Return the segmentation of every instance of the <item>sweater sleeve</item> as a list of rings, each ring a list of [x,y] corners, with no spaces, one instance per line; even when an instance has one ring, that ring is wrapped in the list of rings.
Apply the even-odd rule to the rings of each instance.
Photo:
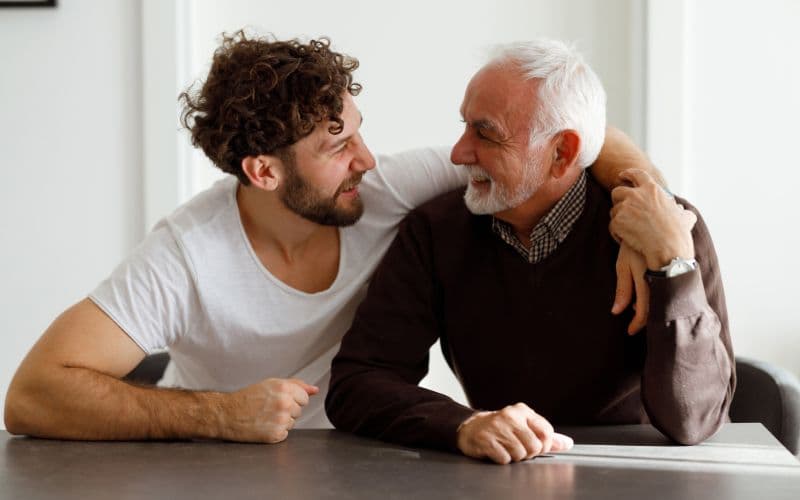
[[[417,386],[428,371],[428,351],[439,336],[440,323],[436,313],[437,295],[431,251],[431,238],[428,224],[417,212],[413,212],[402,223],[398,234],[372,280],[367,296],[360,306],[350,330],[343,339],[340,350],[333,362],[330,388],[326,400],[326,411],[331,422],[339,429],[406,445],[456,451],[456,432],[458,427],[473,411],[438,393]]]
[[[728,418],[728,411],[735,387],[735,361],[730,337],[724,293],[716,254],[705,223],[695,209],[682,201],[682,203],[697,214],[698,220],[692,232],[698,269],[672,278],[647,275],[651,291],[649,316],[647,326],[647,354],[642,379],[642,397],[644,406],[653,425],[668,437],[682,444],[696,444],[713,435]]]

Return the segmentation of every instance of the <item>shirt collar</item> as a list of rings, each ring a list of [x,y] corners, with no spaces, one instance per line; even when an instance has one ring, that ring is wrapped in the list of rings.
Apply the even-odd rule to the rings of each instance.
[[[526,248],[517,238],[511,226],[507,223],[496,218],[492,217],[492,230],[530,262],[535,263],[547,257],[569,234],[584,208],[586,196],[586,173],[584,169],[574,184],[541,220],[537,224],[530,233],[530,248]]]

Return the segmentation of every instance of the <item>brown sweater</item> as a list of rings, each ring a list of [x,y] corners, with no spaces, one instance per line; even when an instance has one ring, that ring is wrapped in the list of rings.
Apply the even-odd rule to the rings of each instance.
[[[338,428],[406,445],[456,450],[456,429],[473,411],[438,393],[416,386],[427,373],[429,348],[439,338],[446,361],[460,381],[473,409],[494,410],[522,401],[556,425],[650,423],[678,443],[694,444],[712,435],[726,419],[735,384],[734,360],[728,328],[727,314],[716,254],[706,227],[699,215],[693,233],[699,270],[672,278],[647,277],[651,288],[650,312],[646,330],[632,337],[625,333],[633,311],[616,317],[610,313],[616,286],[615,263],[619,247],[608,233],[610,199],[590,177],[585,208],[569,235],[552,254],[537,264],[529,264],[491,230],[491,216],[475,216],[466,211],[461,191],[443,195],[409,214],[377,272],[333,363],[326,408],[330,421]]]

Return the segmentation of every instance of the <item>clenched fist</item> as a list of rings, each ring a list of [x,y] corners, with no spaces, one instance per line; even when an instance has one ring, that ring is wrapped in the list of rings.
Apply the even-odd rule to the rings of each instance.
[[[475,458],[488,458],[499,464],[506,464],[523,460],[545,453],[569,450],[573,443],[571,438],[554,432],[552,425],[544,418],[523,403],[517,403],[498,411],[478,412],[463,422],[458,430],[457,443],[458,447],[465,455]]]
[[[301,414],[302,408],[308,404],[309,397],[318,393],[320,389],[297,379],[284,379],[270,378],[227,395],[223,405],[222,438],[230,441],[249,442],[276,443],[286,439],[296,420]]]

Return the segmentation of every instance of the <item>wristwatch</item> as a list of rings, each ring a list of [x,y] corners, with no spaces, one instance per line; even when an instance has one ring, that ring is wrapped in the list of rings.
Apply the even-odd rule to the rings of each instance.
[[[678,257],[672,259],[669,264],[659,269],[659,271],[649,271],[652,275],[670,278],[684,274],[697,269],[698,265],[697,261],[693,258],[687,259]]]

